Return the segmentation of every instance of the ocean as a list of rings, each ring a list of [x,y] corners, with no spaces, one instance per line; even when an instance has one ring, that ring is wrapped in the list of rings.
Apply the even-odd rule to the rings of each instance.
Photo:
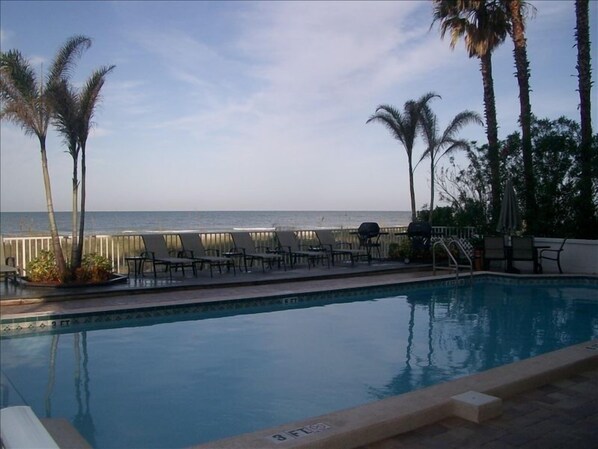
[[[411,216],[410,211],[190,211],[129,211],[105,212],[90,211],[86,213],[85,234],[91,235],[137,234],[147,232],[225,232],[237,230],[310,229],[327,228],[356,228],[363,222],[377,222],[381,227],[390,226],[405,226],[409,224]],[[0,217],[0,233],[4,236],[18,236],[49,235],[48,216],[46,212],[1,212]],[[56,219],[60,235],[71,235],[71,212],[56,212]]]

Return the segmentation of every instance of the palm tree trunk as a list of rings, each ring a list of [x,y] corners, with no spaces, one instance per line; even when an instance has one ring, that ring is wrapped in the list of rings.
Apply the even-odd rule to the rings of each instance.
[[[78,172],[77,159],[74,157],[73,164],[72,193],[72,227],[71,258],[71,270],[74,277],[76,267],[75,262],[76,258],[77,244],[77,226],[78,199]]]
[[[410,192],[411,202],[412,222],[415,222],[417,218],[416,215],[416,208],[415,195],[413,175],[413,169],[411,157],[409,155],[408,159],[409,179]]]
[[[80,211],[79,236],[76,255],[76,258],[73,263],[78,267],[81,267],[84,239],[85,216],[86,190],[86,154],[85,143],[81,147],[81,184]]]
[[[50,231],[54,253],[58,271],[61,278],[63,279],[67,278],[67,270],[56,223],[52,197],[50,178],[49,174],[45,138],[39,137],[42,168],[49,222]]]
[[[529,65],[526,48],[526,41],[520,0],[513,0],[508,3],[510,11],[512,26],[512,37],[514,44],[514,56],[517,74],[517,78],[519,87],[520,109],[520,120],[522,132],[522,149],[525,192],[524,191],[525,209],[525,219],[529,232],[533,234],[537,230],[536,217],[538,216],[535,189],[535,179],[533,169],[532,149],[531,126],[531,113],[529,77]]]
[[[490,169],[491,181],[491,214],[493,223],[497,220],[500,211],[501,191],[499,165],[498,136],[498,131],[493,83],[491,53],[488,52],[480,58],[481,66],[480,70],[483,78],[484,102],[486,125],[486,131],[488,142],[488,157]]]
[[[431,182],[430,180],[431,186],[431,192],[430,205],[429,216],[428,221],[431,226],[433,221],[432,219],[434,208],[435,185],[434,161],[434,159],[432,155],[430,155],[431,161]]]
[[[585,238],[596,238],[597,234],[596,212],[592,192],[592,135],[591,112],[591,89],[592,85],[591,74],[591,64],[589,30],[589,0],[576,0],[576,39],[578,52],[577,59],[578,81],[580,100],[581,139],[580,152],[580,171],[579,194],[580,198],[578,218],[580,237]]]

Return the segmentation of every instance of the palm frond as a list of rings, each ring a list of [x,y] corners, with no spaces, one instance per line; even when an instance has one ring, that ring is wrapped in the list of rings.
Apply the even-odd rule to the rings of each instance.
[[[473,111],[466,110],[457,114],[452,120],[443,133],[441,140],[445,140],[447,141],[452,138],[465,126],[471,124],[476,124],[481,126],[485,125],[480,114]]]
[[[69,78],[76,59],[87,49],[91,46],[91,39],[82,35],[77,35],[68,39],[66,43],[61,48],[57,54],[52,64],[48,76],[49,83],[61,78]]]
[[[52,123],[63,137],[68,151],[76,161],[79,151],[77,140],[79,124],[79,96],[66,79],[60,79],[52,84],[47,92],[48,97],[53,110],[52,117]]]
[[[31,67],[29,61],[16,50],[12,50],[0,55],[0,91],[1,105],[0,118],[7,120],[21,127],[26,135],[37,135],[38,137],[46,135],[49,119],[47,112],[47,105],[43,97],[34,71]]]
[[[87,81],[81,93],[80,100],[80,110],[81,120],[79,132],[79,138],[82,144],[85,145],[92,123],[92,119],[96,108],[99,102],[100,94],[102,88],[105,82],[105,77],[115,68],[115,64],[110,66],[104,66],[99,69],[95,70]]]

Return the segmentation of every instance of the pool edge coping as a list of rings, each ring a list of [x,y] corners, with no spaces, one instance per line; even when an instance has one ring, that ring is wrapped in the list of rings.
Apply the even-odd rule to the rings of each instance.
[[[473,391],[505,399],[543,385],[569,377],[580,372],[598,367],[598,339],[585,342],[475,374],[378,401],[253,432],[189,447],[189,449],[288,449],[350,449],[374,443],[439,421],[456,415],[457,411],[452,397],[469,391]],[[301,434],[301,438],[290,438],[282,442],[275,442],[271,437],[275,435],[288,435],[296,429],[304,429],[323,423],[328,428],[309,434]]]
[[[28,321],[62,319],[86,315],[115,313],[122,312],[137,312],[147,310],[165,309],[204,304],[231,303],[258,298],[272,299],[289,297],[293,295],[312,294],[327,292],[339,292],[357,290],[370,287],[391,287],[395,285],[414,285],[431,281],[452,283],[459,282],[465,282],[471,276],[461,276],[457,278],[453,275],[434,275],[426,273],[424,276],[405,279],[391,279],[386,276],[378,281],[370,282],[365,281],[361,284],[332,288],[323,286],[319,287],[305,288],[305,284],[291,282],[290,284],[297,285],[295,289],[284,293],[276,292],[265,292],[239,293],[220,298],[212,297],[196,297],[189,299],[180,299],[158,304],[123,304],[115,303],[97,307],[81,308],[77,310],[6,313],[11,308],[11,304],[3,304],[4,310],[0,310],[0,324],[21,321]],[[556,274],[536,275],[499,273],[486,271],[474,272],[471,278],[490,277],[499,279],[504,278],[522,281],[531,279],[539,281],[553,279],[585,279],[598,280],[598,276],[593,275],[577,274],[555,275]],[[36,305],[37,301],[13,304],[14,305]],[[371,281],[374,276],[366,276],[365,279]]]

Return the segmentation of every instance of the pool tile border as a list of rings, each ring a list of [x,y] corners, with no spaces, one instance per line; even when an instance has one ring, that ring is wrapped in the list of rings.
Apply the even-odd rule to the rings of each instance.
[[[489,282],[504,285],[549,285],[564,279],[570,284],[578,286],[598,286],[598,277],[585,275],[563,276],[514,276],[499,274],[481,273],[472,277],[464,276],[457,278],[450,276],[431,278],[424,278],[379,285],[339,288],[333,290],[270,295],[258,298],[238,298],[189,304],[146,306],[90,313],[52,313],[30,314],[24,316],[4,318],[0,318],[0,338],[5,338],[60,331],[73,332],[100,327],[120,327],[142,325],[144,321],[172,317],[172,321],[201,318],[201,315],[215,316],[219,313],[239,312],[244,313],[258,312],[266,307],[298,307],[316,303],[336,303],[340,297],[350,301],[374,295],[391,295],[422,288],[422,284],[429,289],[465,286],[472,282]]]

